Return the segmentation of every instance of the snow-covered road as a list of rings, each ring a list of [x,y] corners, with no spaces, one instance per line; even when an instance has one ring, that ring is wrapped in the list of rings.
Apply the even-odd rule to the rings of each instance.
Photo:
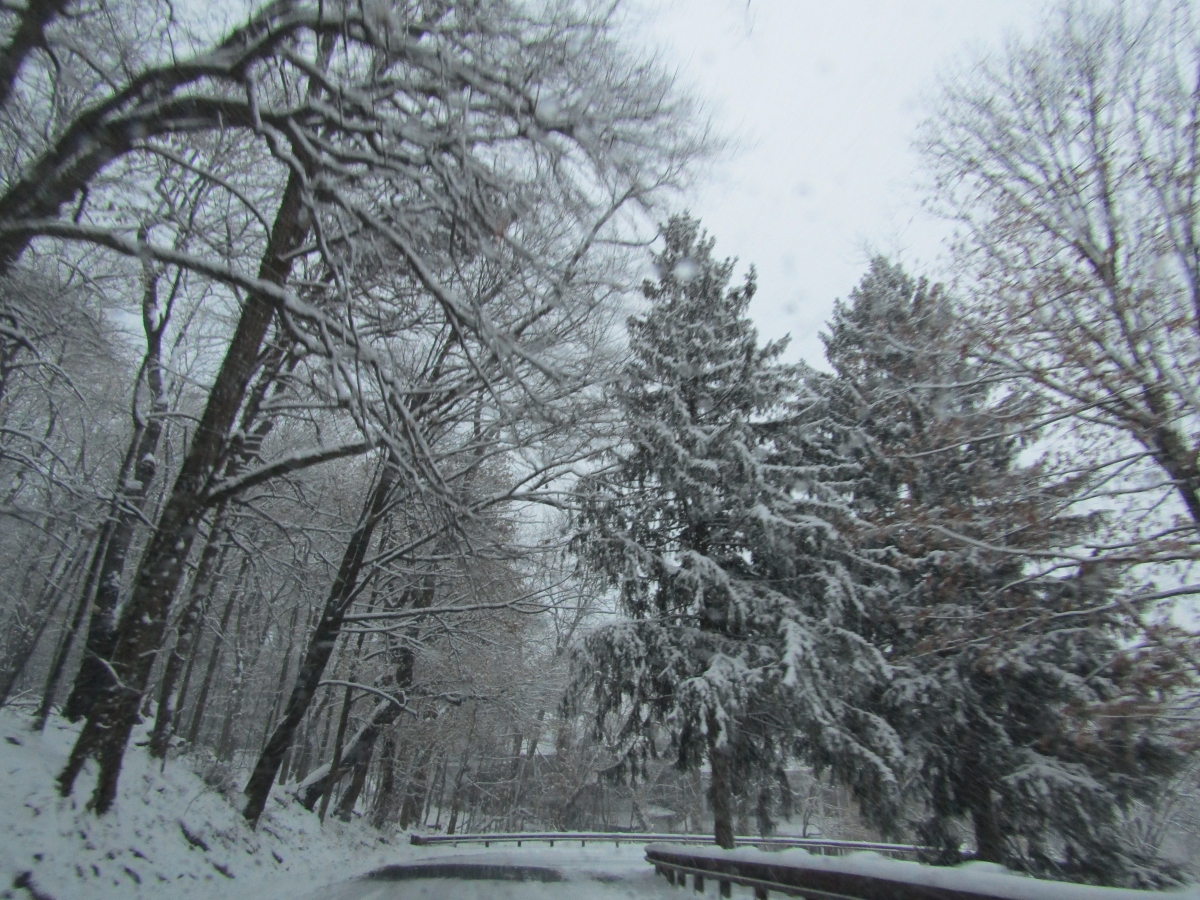
[[[302,900],[430,900],[437,897],[470,900],[624,900],[631,898],[659,900],[678,896],[662,878],[656,878],[652,867],[645,860],[642,845],[619,847],[598,845],[586,847],[552,847],[498,848],[490,850],[466,850],[450,847],[430,849],[404,859],[399,866],[407,870],[375,878],[357,879],[313,893]],[[412,878],[413,870],[432,864],[453,864],[469,869],[477,867],[506,867],[526,870],[527,880]]]

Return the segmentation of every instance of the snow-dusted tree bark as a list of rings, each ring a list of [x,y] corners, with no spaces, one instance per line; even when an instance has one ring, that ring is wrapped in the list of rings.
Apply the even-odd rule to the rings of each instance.
[[[728,288],[734,263],[713,260],[712,245],[692,219],[675,217],[664,230],[665,249],[653,259],[659,277],[642,288],[652,305],[646,316],[629,320],[632,358],[615,397],[628,429],[608,465],[580,482],[577,548],[618,589],[624,619],[589,634],[578,651],[576,692],[591,691],[599,723],[616,718],[626,767],[635,774],[645,759],[658,752],[659,734],[668,734],[682,768],[697,767],[705,753],[728,756],[729,778],[713,780],[717,832],[726,846],[732,839],[732,804],[724,794],[751,771],[773,772],[780,759],[796,753],[834,767],[850,784],[879,798],[880,823],[889,825],[898,793],[894,774],[898,745],[886,724],[861,703],[887,672],[880,654],[857,634],[866,610],[855,558],[839,529],[851,517],[821,468],[798,459],[794,418],[800,371],[777,362],[783,344],[760,346],[745,311],[755,288],[752,274],[742,287]],[[711,763],[723,773],[721,757]]]

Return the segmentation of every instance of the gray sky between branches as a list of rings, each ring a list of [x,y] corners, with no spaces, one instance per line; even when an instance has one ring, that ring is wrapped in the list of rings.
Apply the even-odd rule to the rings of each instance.
[[[877,251],[899,259],[915,274],[937,275],[949,226],[922,211],[917,157],[910,145],[941,71],[977,53],[1002,50],[1006,34],[1031,34],[1043,16],[1044,0],[676,0],[632,0],[628,23],[638,38],[659,51],[663,62],[706,104],[719,131],[739,141],[741,150],[720,161],[685,201],[717,241],[716,254],[741,258],[740,272],[752,261],[759,270],[759,294],[750,309],[764,338],[793,335],[789,354],[824,368],[819,334],[836,298],[845,297],[863,274],[870,256]]]

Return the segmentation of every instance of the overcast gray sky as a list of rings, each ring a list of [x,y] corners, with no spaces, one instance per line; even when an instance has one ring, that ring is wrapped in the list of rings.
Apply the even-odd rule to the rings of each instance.
[[[836,298],[845,297],[863,273],[872,250],[898,256],[915,273],[936,273],[940,246],[949,228],[921,211],[911,141],[939,72],[972,53],[1001,49],[1006,34],[1032,32],[1046,7],[1043,0],[749,0],[634,0],[633,21],[640,39],[659,49],[666,64],[706,102],[719,129],[743,142],[743,151],[719,165],[686,202],[717,240],[716,253],[757,264],[760,290],[751,310],[764,338],[793,334],[791,357],[799,356],[821,366],[823,357],[818,336]]]

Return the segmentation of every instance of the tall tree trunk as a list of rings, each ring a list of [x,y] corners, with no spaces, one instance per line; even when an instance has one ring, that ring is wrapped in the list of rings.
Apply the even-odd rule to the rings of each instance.
[[[178,732],[182,719],[182,712],[186,707],[192,678],[199,655],[200,637],[199,639],[199,628],[196,638],[193,643],[177,696],[173,702],[175,707],[173,718],[166,741],[169,746],[170,739]]]
[[[189,597],[178,625],[176,641],[166,663],[160,684],[157,713],[149,744],[150,756],[157,758],[165,758],[170,739],[175,730],[175,722],[182,697],[177,700],[176,685],[186,663],[194,657],[195,645],[201,632],[200,625],[217,583],[215,575],[225,557],[229,545],[220,539],[224,529],[226,504],[222,503],[215,510],[209,534],[189,593]]]
[[[343,620],[354,597],[359,576],[376,527],[386,512],[389,496],[398,476],[398,468],[386,457],[359,523],[349,541],[321,617],[312,636],[282,719],[256,764],[244,792],[247,799],[243,812],[245,818],[253,826],[257,824],[284,754],[316,691],[342,626]]]
[[[241,585],[249,570],[249,557],[243,559],[238,575],[227,599],[211,649],[204,678],[186,739],[189,744],[193,745],[197,743],[207,704],[225,636],[228,632],[231,616],[241,591]]]
[[[439,797],[444,791],[446,775],[448,764],[448,754],[443,753],[439,762],[434,765],[435,776],[429,787],[421,820],[422,826],[426,825],[434,803],[435,797]]]
[[[733,811],[732,761],[727,740],[725,746],[717,746],[716,741],[718,727],[714,716],[709,715],[708,728],[708,747],[711,772],[709,797],[714,819],[714,837],[716,845],[731,850],[734,846]]]
[[[971,813],[976,842],[976,860],[1004,864],[1004,841],[1003,834],[991,805],[987,798],[972,808]],[[990,794],[985,788],[981,793]]]
[[[323,824],[332,794],[341,776],[343,741],[353,699],[353,688],[347,685],[345,689],[342,708],[332,758],[321,797],[319,819]],[[365,632],[359,632],[355,651],[351,659],[348,681],[354,682],[357,676],[358,664],[365,638]]]
[[[460,799],[462,782],[465,774],[465,768],[461,768],[456,778],[455,788],[452,795],[450,816],[448,822],[446,832],[447,835],[454,835],[456,829],[461,807]]]
[[[520,762],[515,782],[512,805],[514,815],[522,801],[523,788],[527,771],[534,759],[539,742],[540,732],[545,711],[539,710],[535,722],[535,731],[529,742],[528,747]]]
[[[416,768],[408,782],[401,809],[399,824],[399,828],[404,831],[412,824],[418,822],[423,806],[423,801],[427,787],[428,769],[434,748],[430,746],[421,751],[418,756]]]
[[[375,797],[374,808],[371,822],[372,826],[378,830],[383,828],[391,814],[394,803],[396,785],[394,759],[396,752],[396,745],[394,737],[390,733],[384,740],[380,764],[379,787]]]
[[[176,729],[174,720],[183,701],[175,701],[175,687],[185,661],[191,659],[200,631],[200,621],[215,591],[216,573],[221,569],[229,544],[222,540],[228,505],[227,500],[221,500],[213,512],[212,524],[179,626],[175,645],[164,669],[155,726],[151,735],[149,748],[151,756],[164,758],[170,739]],[[226,478],[238,474],[246,462],[255,455],[274,426],[274,416],[255,423],[269,393],[280,394],[284,389],[278,382],[280,374],[290,359],[293,368],[299,358],[287,353],[278,342],[271,349],[249,398],[242,416],[238,451],[225,466]]]
[[[365,778],[372,759],[374,744],[380,730],[391,725],[399,715],[399,707],[390,703],[387,709],[371,719],[371,728],[362,733],[351,763],[349,755],[343,765],[352,769],[352,780],[338,805],[337,816],[344,821],[349,821],[359,793],[365,783]],[[415,670],[415,654],[413,647],[419,635],[419,625],[413,624],[406,629],[407,641],[392,646],[392,655],[396,662],[395,687],[397,691],[406,692],[411,688]],[[427,575],[417,584],[404,591],[400,605],[412,609],[425,609],[431,606],[434,598],[435,580]],[[361,649],[362,637],[360,633],[359,645]]]
[[[98,757],[100,769],[90,807],[103,814],[112,804],[129,735],[138,718],[137,711],[165,631],[169,605],[183,574],[200,519],[205,511],[205,491],[228,442],[229,433],[246,393],[274,312],[274,303],[258,292],[249,294],[180,471],[142,558],[130,598],[123,611],[111,664],[116,677],[111,689],[98,698],[58,780],[60,792],[69,796],[77,776],[87,758]],[[295,251],[309,231],[301,216],[301,178],[293,171],[287,182],[259,274],[261,280],[280,287],[288,281]]]
[[[316,758],[320,759],[323,752],[323,740],[320,736],[321,730],[321,715],[325,713],[326,724],[325,729],[327,733],[329,726],[330,695],[327,691],[325,696],[312,714],[308,718],[305,727],[302,751],[296,760],[293,772],[293,780],[299,783],[304,780],[315,748],[317,754]]]
[[[218,759],[232,760],[233,756],[233,737],[234,725],[240,717],[244,698],[243,690],[247,667],[244,660],[242,632],[242,624],[246,607],[246,603],[240,603],[234,629],[234,678],[225,712],[225,716],[215,750]]]
[[[318,818],[323,824],[331,796],[341,775],[341,769],[343,744],[353,698],[353,689],[347,685],[344,691],[343,702],[331,760],[321,795],[321,800]],[[360,635],[360,647],[361,643],[363,635]]]
[[[294,646],[295,631],[300,608],[298,604],[293,607],[292,616],[288,628],[288,641],[285,649],[284,658],[279,680],[275,691],[271,710],[264,731],[260,751],[264,748],[269,735],[279,714],[288,678],[291,658]],[[287,769],[286,760],[281,766],[281,775]]]
[[[70,695],[64,707],[64,714],[71,722],[89,716],[97,697],[116,688],[111,660],[117,642],[118,610],[127,557],[139,525],[142,521],[151,485],[158,471],[157,456],[167,410],[167,405],[161,360],[161,343],[166,318],[159,315],[158,286],[160,275],[146,264],[142,307],[147,346],[142,365],[145,382],[150,394],[150,411],[143,422],[134,404],[135,432],[130,444],[133,478],[129,479],[123,470],[117,492],[119,501],[112,515],[113,523],[98,576],[95,600],[83,657]]]

